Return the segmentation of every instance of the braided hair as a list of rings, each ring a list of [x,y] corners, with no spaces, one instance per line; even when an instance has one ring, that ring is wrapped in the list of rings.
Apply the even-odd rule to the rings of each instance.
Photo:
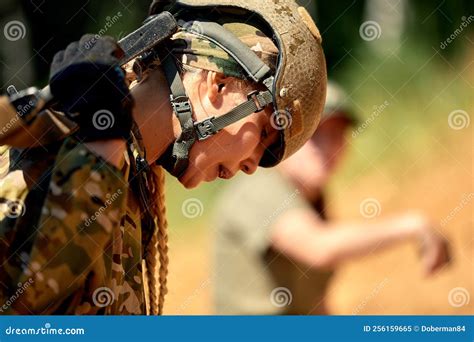
[[[169,264],[168,251],[168,238],[166,212],[164,188],[165,180],[165,173],[162,167],[158,166],[153,166],[151,172],[148,173],[149,183],[151,188],[150,191],[153,199],[151,208],[156,224],[156,228],[149,243],[146,247],[147,251],[146,264],[148,285],[150,308],[150,315],[162,315],[165,298],[168,291],[167,286],[168,264]],[[159,294],[157,294],[158,284],[159,282]]]

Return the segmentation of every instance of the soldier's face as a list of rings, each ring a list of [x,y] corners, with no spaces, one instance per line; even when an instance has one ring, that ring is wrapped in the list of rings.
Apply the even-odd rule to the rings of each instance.
[[[253,114],[227,127],[214,136],[204,141],[196,143],[192,148],[190,154],[190,165],[184,174],[179,180],[187,188],[193,188],[204,182],[211,182],[218,178],[229,179],[240,171],[250,174],[255,172],[266,149],[278,139],[278,132],[271,124],[270,119],[272,112],[272,108],[268,108],[264,111]],[[219,116],[228,112],[238,105],[246,101],[249,89],[243,89],[229,78],[216,77],[215,72],[206,73],[206,79],[192,83],[184,79],[187,90],[192,103],[196,119],[200,120],[212,116]]]

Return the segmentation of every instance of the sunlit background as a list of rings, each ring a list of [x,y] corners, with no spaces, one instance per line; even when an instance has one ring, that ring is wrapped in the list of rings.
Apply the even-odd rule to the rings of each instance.
[[[330,78],[338,81],[347,91],[346,103],[357,113],[361,124],[346,136],[350,147],[345,161],[327,190],[329,214],[333,219],[361,218],[360,205],[367,199],[376,200],[380,214],[396,213],[408,208],[422,209],[441,226],[441,232],[450,240],[453,253],[453,264],[433,278],[426,279],[421,275],[416,246],[406,244],[356,260],[340,267],[328,293],[331,313],[339,314],[474,314],[474,297],[473,170],[474,57],[474,4],[471,0],[449,1],[368,0],[364,1],[300,1],[314,16],[323,38]],[[54,53],[87,32],[105,34],[120,38],[138,26],[145,16],[149,2],[144,0],[96,1],[2,0],[0,4],[0,74],[2,93],[10,84],[20,89],[33,85],[46,85],[51,60]],[[225,182],[204,185],[195,191],[186,191],[171,177],[168,181],[167,202],[170,230],[170,275],[166,314],[212,314],[213,263],[212,256],[213,227],[212,218],[215,199]],[[450,294],[456,288],[464,288],[468,296],[462,305],[453,305]],[[192,212],[184,208],[191,200],[195,205]],[[15,22],[17,31],[11,31],[11,22]]]

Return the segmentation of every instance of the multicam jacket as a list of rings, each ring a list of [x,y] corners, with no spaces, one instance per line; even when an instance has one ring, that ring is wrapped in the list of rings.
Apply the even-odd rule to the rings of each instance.
[[[136,148],[127,151],[123,167],[119,170],[93,153],[82,143],[69,136],[64,140],[44,146],[20,150],[4,146],[0,147],[0,314],[146,314],[142,259],[142,237],[141,210],[137,199],[129,187],[129,182],[134,176],[130,161],[139,152]]]

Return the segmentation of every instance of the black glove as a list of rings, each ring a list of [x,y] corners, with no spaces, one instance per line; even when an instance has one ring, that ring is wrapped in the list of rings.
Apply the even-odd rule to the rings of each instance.
[[[131,112],[133,101],[125,80],[125,73],[118,64],[119,60],[123,55],[123,51],[112,37],[103,37],[97,38],[93,35],[84,35],[79,42],[73,42],[63,51],[58,52],[54,57],[50,73],[50,86],[51,92],[67,116],[79,125],[78,138],[88,141],[117,138],[129,138],[132,123],[132,116]]]

